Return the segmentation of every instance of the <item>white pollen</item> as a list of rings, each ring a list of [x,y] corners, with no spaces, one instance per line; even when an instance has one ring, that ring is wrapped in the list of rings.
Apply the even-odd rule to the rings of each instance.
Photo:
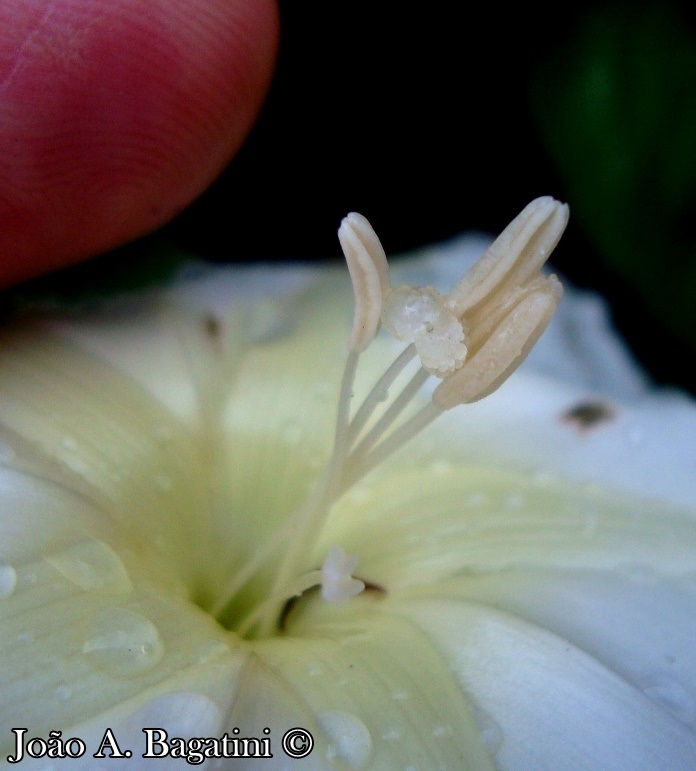
[[[382,324],[396,339],[408,343],[415,343],[417,352],[425,369],[433,375],[444,377],[453,373],[464,363],[467,353],[466,337],[464,327],[457,317],[445,306],[445,300],[433,287],[403,287],[390,291],[385,299],[382,310]]]

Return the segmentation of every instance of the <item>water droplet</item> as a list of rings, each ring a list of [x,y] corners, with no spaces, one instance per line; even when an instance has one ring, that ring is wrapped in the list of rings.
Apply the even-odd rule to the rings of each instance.
[[[124,594],[132,591],[132,585],[127,571],[118,555],[105,542],[94,540],[80,542],[55,553],[45,556],[44,560],[57,570],[70,582],[85,591],[96,590],[111,594]]]
[[[371,642],[373,638],[372,634],[364,631],[357,631],[356,632],[352,632],[343,635],[339,641],[339,644],[343,646],[348,646],[358,644],[358,645]]]
[[[386,741],[395,741],[400,740],[403,734],[401,730],[393,728],[386,731],[382,734],[382,739]]]
[[[438,738],[442,738],[450,736],[452,732],[451,726],[446,724],[441,724],[433,727],[433,735]]]
[[[164,474],[160,474],[156,476],[155,481],[156,484],[159,489],[165,492],[171,491],[173,487],[173,483],[172,478]]]
[[[27,631],[25,631],[18,634],[16,638],[16,641],[21,644],[27,644],[33,642],[34,638],[34,633]]]
[[[225,654],[230,652],[230,648],[224,641],[213,638],[202,642],[195,649],[193,662],[197,664],[203,664],[213,660]]]
[[[18,586],[22,588],[35,585],[37,582],[37,577],[35,573],[31,571],[23,572],[19,574],[17,581]]]
[[[586,510],[584,513],[584,518],[581,530],[581,535],[586,538],[591,538],[596,534],[598,527],[600,515],[596,510]]]
[[[92,620],[89,637],[82,647],[82,651],[95,667],[115,676],[128,677],[138,675],[154,667],[161,659],[164,653],[164,647],[156,627],[149,620],[138,614],[119,608],[103,609],[97,613]]]
[[[308,675],[311,677],[315,677],[323,675],[325,671],[325,669],[322,663],[317,661],[313,661],[308,664],[307,669]]]
[[[78,449],[78,445],[75,439],[69,436],[63,436],[60,440],[60,444],[63,449],[69,452],[73,452]]]
[[[484,506],[490,502],[490,498],[487,494],[480,492],[475,492],[477,493],[472,493],[466,496],[466,505],[471,508],[479,508]]]
[[[373,494],[370,487],[357,485],[352,489],[347,492],[345,497],[352,503],[358,505],[363,505],[369,502]]]
[[[536,469],[532,475],[532,479],[536,485],[545,487],[551,485],[554,480],[553,476],[549,471],[542,469]]]
[[[431,463],[430,468],[431,473],[436,476],[445,476],[452,472],[453,468],[452,462],[445,460],[438,460]]]
[[[640,683],[640,687],[647,696],[660,704],[678,719],[688,725],[696,725],[696,701],[691,693],[679,682],[673,676],[664,674],[657,674],[645,679]]]
[[[15,569],[9,564],[0,559],[0,598],[9,597],[15,590],[17,583],[17,575]]]
[[[342,760],[351,768],[360,769],[367,763],[372,753],[372,739],[369,731],[363,722],[356,716],[339,711],[329,710],[318,714],[318,722],[326,733],[331,743],[327,754],[329,759],[338,758]]]
[[[477,705],[473,705],[473,712],[480,736],[482,742],[492,756],[494,758],[502,746],[504,739],[504,735],[501,727],[492,717],[487,711]]]
[[[407,691],[401,689],[393,692],[391,698],[396,701],[400,701],[409,700],[410,696]]]
[[[525,506],[526,500],[524,495],[520,493],[512,493],[506,497],[504,501],[504,505],[507,509],[516,510],[522,509]]]
[[[57,700],[65,702],[69,700],[72,696],[72,689],[65,684],[60,684],[54,691],[54,696]]]
[[[300,443],[303,433],[302,427],[295,424],[288,424],[283,430],[281,435],[284,442],[290,445],[296,445]]]

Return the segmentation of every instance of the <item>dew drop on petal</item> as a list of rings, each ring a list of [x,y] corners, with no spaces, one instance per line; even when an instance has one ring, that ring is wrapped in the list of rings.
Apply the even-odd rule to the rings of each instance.
[[[338,758],[343,761],[351,768],[358,769],[363,767],[368,761],[372,752],[372,739],[369,731],[363,722],[356,716],[344,712],[328,710],[317,715],[318,721],[330,740],[328,755],[329,759]]]
[[[445,460],[436,460],[431,463],[430,468],[431,473],[435,476],[441,477],[446,476],[451,473],[454,467],[451,461]]]
[[[554,476],[548,471],[544,469],[536,469],[531,476],[532,480],[537,486],[542,487],[547,487],[551,485],[554,481]]]
[[[16,638],[16,641],[21,644],[26,644],[30,643],[34,641],[34,633],[27,631],[25,631],[18,634]]]
[[[60,440],[60,446],[65,450],[69,452],[73,452],[77,450],[78,446],[76,440],[69,436],[63,436]]]
[[[490,498],[487,494],[480,492],[475,492],[466,496],[465,501],[466,505],[470,508],[481,508],[485,506],[490,503]]]
[[[89,637],[82,647],[82,652],[94,667],[112,675],[123,677],[136,676],[154,667],[163,657],[164,647],[156,627],[149,620],[138,614],[118,608],[100,610],[92,619]]]
[[[325,671],[325,669],[322,663],[318,661],[311,661],[307,666],[307,672],[310,677],[317,677],[323,675]]]
[[[17,583],[17,575],[15,569],[9,564],[1,560],[0,561],[0,598],[5,598],[10,596],[15,590]]]
[[[503,731],[499,724],[495,721],[487,711],[477,705],[473,705],[473,713],[479,732],[481,740],[484,745],[493,758],[494,758],[502,746],[504,739]]]
[[[395,691],[391,694],[391,698],[396,701],[404,701],[409,699],[410,697],[407,691],[402,689],[400,689]]]
[[[504,506],[508,509],[513,510],[517,510],[521,509],[525,506],[526,500],[524,495],[520,493],[512,493],[505,498],[504,502]]]
[[[303,434],[303,430],[300,425],[293,423],[288,423],[283,429],[281,433],[282,440],[289,445],[297,445],[301,442]]]
[[[120,558],[112,548],[102,541],[89,539],[44,557],[45,561],[61,573],[65,579],[85,591],[96,590],[111,594],[124,594],[132,591],[132,585],[127,571]]]
[[[450,725],[446,724],[440,724],[433,727],[433,736],[437,738],[444,738],[452,735],[452,729]]]
[[[27,572],[22,572],[18,578],[18,585],[22,588],[35,585],[37,582],[37,577],[35,573],[31,571]]]
[[[230,647],[222,640],[212,638],[203,641],[196,646],[193,656],[193,663],[198,664],[205,664],[231,651]]]
[[[386,731],[382,734],[382,739],[385,741],[397,741],[402,738],[403,734],[400,730],[395,728],[391,728]]]
[[[173,486],[172,478],[164,474],[160,474],[155,477],[155,482],[157,486],[160,490],[164,492],[168,492],[172,490]]]
[[[68,685],[62,684],[57,686],[53,693],[54,697],[58,700],[64,702],[68,701],[72,696],[72,690]]]

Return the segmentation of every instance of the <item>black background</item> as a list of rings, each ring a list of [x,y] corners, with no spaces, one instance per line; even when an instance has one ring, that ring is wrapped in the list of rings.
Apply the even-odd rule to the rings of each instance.
[[[591,13],[617,8],[626,20],[636,11],[633,3],[500,4],[396,3],[373,0],[291,2],[280,0],[281,42],[276,72],[264,109],[241,151],[210,189],[154,237],[155,243],[172,243],[187,252],[217,262],[341,259],[336,231],[342,217],[351,210],[366,214],[391,256],[474,229],[495,234],[534,197],[548,194],[570,203],[571,223],[550,264],[576,284],[598,290],[609,300],[616,325],[636,356],[658,384],[677,385],[696,393],[696,383],[684,345],[648,309],[632,287],[608,267],[588,236],[546,148],[530,102],[530,83],[563,54],[574,32]],[[128,254],[135,263],[152,245],[152,237],[86,265],[93,286],[105,264],[122,269]],[[694,12],[687,4],[669,3],[694,32]]]
[[[242,151],[211,189],[165,229],[165,233],[186,249],[216,261],[339,258],[336,228],[347,211],[358,210],[369,218],[390,255],[450,237],[470,227],[496,233],[532,198],[546,193],[567,201],[562,183],[545,150],[529,108],[529,80],[591,8],[602,3],[528,4],[394,3],[356,0],[349,2],[281,2],[281,46],[277,70],[265,108]],[[605,267],[578,223],[573,220],[571,199],[571,224],[551,263],[577,284],[595,288],[610,299],[616,324],[636,354],[658,382],[694,388],[694,383],[675,342],[644,309],[630,288]]]

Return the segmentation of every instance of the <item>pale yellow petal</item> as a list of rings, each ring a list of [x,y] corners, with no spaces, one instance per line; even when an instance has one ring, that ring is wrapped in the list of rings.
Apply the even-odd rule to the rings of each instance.
[[[409,767],[485,770],[492,767],[486,750],[481,742],[470,706],[452,678],[449,670],[423,633],[411,624],[381,608],[379,601],[361,597],[338,609],[311,598],[300,602],[296,613],[290,617],[287,638],[260,642],[257,648],[258,656],[273,670],[281,673],[289,685],[314,714],[327,739],[331,756],[341,759],[348,768],[389,769]]]

